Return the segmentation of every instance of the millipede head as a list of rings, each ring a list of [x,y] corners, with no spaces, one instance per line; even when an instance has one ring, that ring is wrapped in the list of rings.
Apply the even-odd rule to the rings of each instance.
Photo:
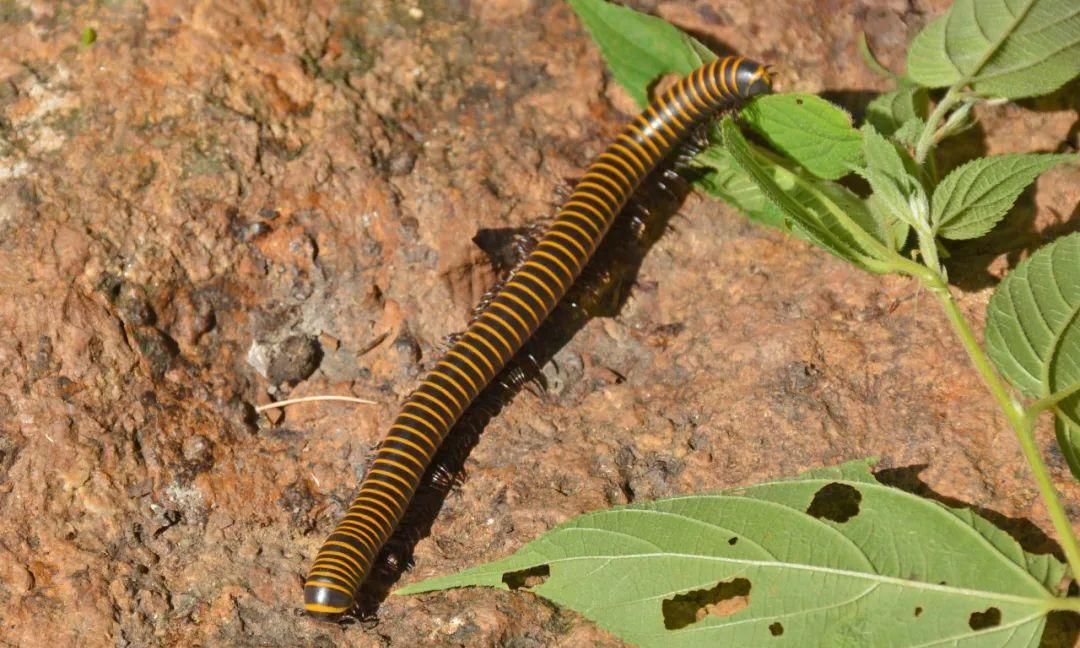
[[[769,67],[751,60],[739,59],[734,73],[736,90],[744,99],[770,93],[772,89],[772,75]]]

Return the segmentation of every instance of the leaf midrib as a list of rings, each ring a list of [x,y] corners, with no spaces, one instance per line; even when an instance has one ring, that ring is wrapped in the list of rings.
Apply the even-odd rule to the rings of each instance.
[[[955,69],[961,74],[961,79],[953,86],[960,87],[972,84],[973,80],[1011,35],[1015,32],[1037,0],[1029,0],[1007,29],[1003,30],[1000,36],[992,42],[991,46],[979,60],[970,73],[965,73],[959,66],[954,58],[949,54],[949,59]],[[977,16],[978,10],[977,2],[973,0],[973,13]],[[949,23],[947,22],[943,31],[943,36],[947,38]],[[946,21],[951,21],[954,15],[951,8]]]
[[[1025,605],[1049,611],[1053,606],[1054,597],[1047,592],[1046,597],[1034,597],[1011,595],[997,592],[929,583],[872,573],[858,572],[844,569],[792,563],[743,559],[665,551],[656,553],[612,554],[597,554],[565,558],[542,559],[542,563],[549,566],[580,561],[605,560],[612,562],[620,560],[661,558],[668,559],[672,558],[729,564],[767,569],[798,571],[819,575],[826,575],[861,580],[880,585],[890,585],[913,590],[924,591]],[[533,589],[539,594],[552,586],[545,583]],[[491,573],[503,573],[506,568],[499,568]],[[1036,582],[1037,587],[1044,592],[1042,585]]]
[[[797,485],[815,483],[825,485],[833,483],[842,483],[857,489],[862,488],[872,489],[887,493],[891,493],[897,490],[875,481],[862,481],[844,477],[833,479],[823,477],[796,481],[786,480],[775,480],[736,490],[751,491],[772,485]],[[1028,578],[1040,589],[1045,589],[1041,581],[1007,555],[975,527],[960,520],[959,529],[971,535],[975,541],[980,543],[990,552],[999,557],[1007,565],[1019,574]],[[915,497],[914,502],[926,509],[936,512],[944,512],[956,519],[958,511],[929,499]],[[765,501],[752,495],[735,495],[721,493],[712,495],[700,495],[696,497],[745,497]],[[670,501],[693,497],[689,496],[670,498],[664,501]],[[958,509],[970,513],[970,509]]]

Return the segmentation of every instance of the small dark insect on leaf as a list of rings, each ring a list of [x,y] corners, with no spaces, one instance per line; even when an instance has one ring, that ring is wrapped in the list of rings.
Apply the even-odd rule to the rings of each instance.
[[[505,573],[502,578],[502,582],[512,590],[525,589],[530,589],[540,585],[550,576],[550,569],[548,565],[540,565],[535,567],[519,571]]]
[[[752,585],[748,579],[737,578],[732,580],[718,583],[715,587],[705,590],[692,590],[683,594],[679,594],[662,602],[662,611],[666,630],[677,630],[693,624],[709,616],[726,617],[745,609],[749,604],[749,596]]]
[[[998,626],[1001,624],[1002,616],[1000,609],[996,607],[991,607],[983,612],[973,612],[969,618],[969,627],[975,631],[981,630]]]
[[[784,631],[783,625],[779,622],[775,622],[769,625],[769,629],[772,636],[777,637],[783,635]]]
[[[816,492],[812,501],[806,511],[808,515],[819,519],[823,518],[838,523],[844,523],[859,514],[859,505],[862,499],[861,493],[850,485],[834,482],[823,487]]]

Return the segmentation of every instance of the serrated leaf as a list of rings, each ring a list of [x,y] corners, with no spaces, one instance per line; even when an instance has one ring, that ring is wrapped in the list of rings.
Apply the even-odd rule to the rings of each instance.
[[[716,57],[707,47],[664,20],[601,0],[568,0],[571,7],[581,20],[599,48],[615,79],[634,99],[641,108],[649,102],[647,88],[664,74],[675,73],[685,75]]]
[[[706,173],[696,184],[709,194],[719,198],[737,208],[752,220],[790,233],[813,244],[813,237],[807,236],[802,227],[792,227],[790,219],[773,205],[749,175],[743,171],[728,152],[721,147],[710,147],[697,156],[696,161]],[[811,178],[799,178],[795,172],[777,163],[762,159],[760,164],[780,189],[789,194],[811,214],[827,213],[831,210],[824,202],[832,203],[832,209],[842,211],[864,229],[878,237],[878,226],[859,197],[840,185]],[[800,182],[810,184],[816,189],[813,193],[800,188]]]
[[[905,181],[904,184],[919,183],[916,179],[909,176],[908,166],[894,145],[871,125],[866,125],[862,128],[863,144],[863,152],[867,167],[884,173],[897,182]]]
[[[1045,246],[1015,268],[998,286],[989,302],[985,335],[989,354],[1000,372],[1025,395],[1034,398],[1043,398],[1074,387],[1080,380],[1080,232],[1060,238]],[[1080,453],[1076,437],[1080,427],[1080,392],[1057,403],[1054,412],[1065,424],[1058,424],[1058,439],[1068,444],[1061,447],[1076,477],[1080,478],[1080,468],[1076,460]]]
[[[894,223],[901,223],[909,228],[917,221],[912,209],[909,200],[893,178],[878,169],[870,168],[865,168],[857,171],[869,184],[873,192],[867,202],[869,208],[875,219],[881,226],[891,231]]]
[[[1074,0],[956,0],[946,13],[928,24],[912,43],[908,54],[908,75],[915,81],[928,87],[969,86],[981,94],[1012,99],[1049,93],[1080,73],[1080,5]]]
[[[749,177],[768,201],[764,208],[771,213],[770,218],[784,220],[803,238],[841,258],[873,272],[888,271],[873,255],[864,250],[856,241],[856,234],[849,230],[850,216],[813,182],[806,179],[761,156],[756,156],[730,117],[726,117],[720,121],[720,128],[727,151],[743,173]]]
[[[928,94],[926,88],[905,80],[901,80],[898,89],[881,95],[872,100],[867,106],[866,113],[866,119],[877,131],[886,136],[892,136],[905,124],[914,119],[924,120],[927,116],[928,108]]]
[[[866,166],[858,171],[869,183],[873,192],[867,201],[871,213],[879,224],[879,229],[892,235],[888,242],[893,250],[898,250],[904,245],[912,228],[925,228],[929,210],[929,202],[921,183],[912,173],[917,168],[904,151],[900,151],[868,122],[862,129]]]
[[[797,93],[761,96],[741,111],[742,118],[773,145],[815,175],[825,179],[838,179],[850,173],[851,167],[861,161],[861,136],[853,126],[851,116],[844,110],[814,95]]]
[[[892,135],[893,139],[902,144],[913,148],[926,125],[925,121],[921,118],[915,117],[904,122]]]
[[[835,211],[847,215],[854,224],[888,246],[896,233],[885,227],[870,213],[867,203],[855,193],[840,184],[814,178],[801,177],[795,172],[784,169],[801,180],[796,185],[792,194],[795,199],[818,212],[823,212],[827,215],[818,219],[826,222]],[[805,184],[813,188],[812,192],[802,188]]]
[[[889,205],[883,200],[881,194],[875,193],[866,199],[866,209],[871,216],[875,226],[872,231],[876,237],[894,251],[901,250],[905,245],[910,235],[911,228],[904,220],[893,215]]]
[[[475,585],[505,588],[530,574],[543,582],[525,586],[534,593],[575,610],[625,640],[641,646],[1037,646],[1063,567],[1054,557],[1027,555],[1008,535],[967,510],[952,509],[876,482],[863,462],[786,480],[710,495],[687,496],[582,515],[550,531],[510,557],[451,576],[432,579],[398,590],[404,594]]]
[[[1074,475],[1080,480],[1080,390],[1075,390],[1080,380],[1080,311],[1080,307],[1074,311],[1072,322],[1063,329],[1056,342],[1057,351],[1050,364],[1048,374],[1048,387],[1052,393],[1073,389],[1073,393],[1057,403],[1053,409],[1056,417],[1056,432],[1060,447]],[[1080,272],[1074,272],[1073,279],[1075,283],[1080,283]],[[1074,256],[1080,259],[1080,254]]]
[[[933,194],[931,218],[938,236],[956,240],[976,238],[991,230],[1006,214],[1022,191],[1040,174],[1056,165],[1066,161],[1080,159],[1078,155],[1058,154],[1009,154],[972,160],[951,172],[936,188]]]
[[[784,218],[772,211],[767,210],[768,200],[752,180],[738,165],[727,151],[719,146],[712,146],[703,151],[695,160],[706,173],[694,183],[707,193],[724,201],[738,209],[751,219],[769,226],[790,231],[784,224]]]

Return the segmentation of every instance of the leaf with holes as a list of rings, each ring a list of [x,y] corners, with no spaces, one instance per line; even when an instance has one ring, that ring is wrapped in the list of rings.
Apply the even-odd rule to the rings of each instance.
[[[601,0],[569,0],[569,4],[581,20],[598,46],[615,79],[634,99],[643,108],[648,102],[648,87],[663,75],[673,73],[684,75],[716,57],[708,48],[664,20]]]
[[[838,179],[850,173],[851,167],[860,163],[862,154],[862,137],[853,126],[851,116],[842,109],[815,95],[792,93],[762,96],[744,108],[740,114],[752,128],[760,133],[773,145],[819,178]]]
[[[1038,251],[1008,274],[995,291],[989,302],[985,335],[989,353],[1001,373],[1026,396],[1040,399],[1060,394],[1054,409],[1057,418],[1058,440],[1075,476],[1080,480],[1080,447],[1077,443],[1080,432],[1080,301],[1080,232],[1058,239]]]
[[[1007,154],[971,160],[953,171],[934,189],[931,219],[937,234],[944,238],[957,240],[977,238],[991,230],[1006,214],[1022,191],[1042,173],[1062,162],[1080,160],[1080,156],[1064,154]]]
[[[510,557],[451,576],[427,580],[399,590],[400,595],[467,586],[525,589],[575,610],[627,641],[642,646],[905,646],[928,645],[975,646],[1036,646],[1065,568],[1052,557],[1027,554],[1008,535],[969,511],[951,508],[876,482],[865,461],[781,481],[709,495],[687,496],[582,515],[546,533]]]
[[[978,93],[1014,99],[1051,92],[1080,73],[1080,4],[1075,0],[957,0],[947,12],[927,25],[911,44],[908,57],[908,74],[915,82],[929,87],[970,86]]]

